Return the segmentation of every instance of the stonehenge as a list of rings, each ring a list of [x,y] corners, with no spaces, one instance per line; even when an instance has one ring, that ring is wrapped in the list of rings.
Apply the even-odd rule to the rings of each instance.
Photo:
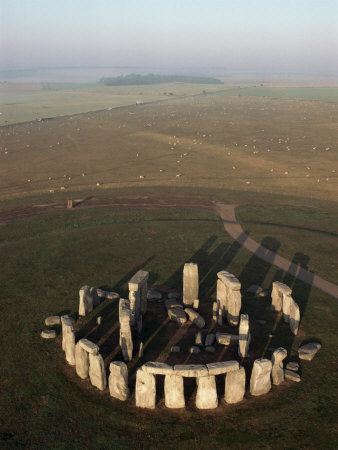
[[[149,273],[145,271],[139,270],[128,282],[129,293],[131,325],[135,325],[136,324],[140,314],[144,314],[147,310],[147,295],[148,291],[147,286],[147,282],[149,275]]]
[[[129,397],[128,378],[128,371],[127,367],[125,363],[120,361],[112,361],[109,367],[110,371],[109,380],[108,380],[110,396],[118,399],[122,401],[126,401]]]
[[[244,397],[245,392],[245,388],[246,376],[244,367],[240,367],[236,370],[231,371],[226,375],[225,382],[225,393],[224,397],[226,403],[231,404],[238,403],[242,401]]]
[[[287,350],[281,347],[279,347],[273,352],[271,360],[272,364],[272,371],[271,373],[272,377],[272,381],[274,385],[280,385],[284,380],[284,374],[283,361],[287,356]]]
[[[249,316],[246,314],[241,314],[240,319],[239,332],[238,351],[238,355],[243,358],[247,356],[248,356],[249,345],[251,341],[251,337],[249,329]]]
[[[277,311],[282,311],[283,305],[283,297],[286,295],[291,294],[292,291],[290,287],[285,284],[278,281],[276,281],[272,283],[272,291],[271,295],[272,301],[271,306],[272,310]]]
[[[205,321],[203,317],[193,309],[191,308],[185,308],[184,311],[186,313],[189,318],[189,320],[199,328],[203,328],[205,325]]]
[[[293,334],[297,336],[300,320],[300,312],[298,304],[294,300],[291,295],[292,291],[290,287],[280,282],[276,281],[272,285],[272,291],[271,295],[272,301],[271,306],[272,310],[279,312],[282,311],[284,321],[290,325],[290,329]]]
[[[196,380],[197,384],[196,405],[197,409],[213,409],[217,408],[218,404],[218,399],[217,395],[216,386],[215,376],[205,376],[203,377],[198,377]]]
[[[233,326],[237,326],[239,321],[239,317],[241,308],[241,284],[237,278],[232,274],[226,271],[220,271],[217,275],[218,278],[217,283],[217,302],[220,309],[222,313],[222,317],[227,319],[228,323]]]
[[[79,316],[85,316],[93,310],[93,306],[94,302],[93,301],[93,297],[90,291],[90,286],[86,285],[82,287],[81,288],[79,292],[79,310],[78,312]]]
[[[183,271],[183,304],[186,306],[193,306],[195,300],[199,298],[199,282],[198,269],[198,265],[194,263],[185,263]]]
[[[156,402],[156,387],[155,376],[151,373],[147,373],[142,367],[137,370],[136,376],[135,395],[136,406],[141,408],[154,409]]]
[[[102,355],[98,353],[94,354],[89,352],[89,374],[90,380],[92,385],[103,391],[106,388],[107,384],[106,372]]]
[[[174,374],[169,374],[165,376],[164,384],[165,402],[165,406],[168,408],[185,408],[184,386],[183,381],[183,376]]]
[[[270,391],[271,387],[271,376],[272,364],[270,360],[266,359],[255,359],[253,367],[250,382],[250,391],[251,395],[256,396],[264,395]]]
[[[173,321],[181,325],[185,324],[187,321],[187,316],[183,309],[183,304],[174,298],[169,298],[165,300],[165,306],[167,310],[168,314],[168,317]]]
[[[62,331],[62,348],[65,352],[66,360],[70,365],[75,366],[75,335],[73,327],[73,323],[69,316],[66,315],[61,317]]]
[[[121,298],[119,302],[119,313],[120,335],[120,344],[122,351],[123,357],[125,361],[129,361],[132,359],[133,349],[133,343],[131,327],[131,319],[130,300],[124,299]]]

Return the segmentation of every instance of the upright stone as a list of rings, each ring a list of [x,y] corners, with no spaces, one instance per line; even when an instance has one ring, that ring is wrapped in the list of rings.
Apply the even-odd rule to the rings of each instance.
[[[220,282],[221,283],[217,283],[217,299],[224,318],[226,317],[229,324],[233,326],[237,326],[239,321],[239,317],[241,308],[241,284],[237,278],[232,274],[226,271],[220,271],[217,275]]]
[[[106,388],[107,384],[106,371],[104,366],[104,362],[101,354],[89,354],[89,375],[92,385],[96,387],[100,390],[104,390]]]
[[[272,298],[271,308],[275,311],[282,311],[283,305],[283,299],[284,295],[291,294],[291,288],[285,284],[282,283],[278,281],[276,281],[272,283],[272,287],[271,300]]]
[[[244,397],[245,392],[245,388],[246,376],[244,367],[241,367],[237,370],[233,371],[226,374],[225,383],[225,399],[226,403],[231,404],[237,403],[242,401]]]
[[[198,269],[198,265],[194,263],[185,263],[183,271],[183,301],[184,305],[188,306],[192,306],[194,304],[194,300],[199,298],[199,284]]]
[[[270,360],[266,359],[257,359],[254,363],[251,376],[250,383],[250,391],[251,395],[256,396],[263,395],[269,392],[271,388],[271,376],[272,364]]]
[[[127,367],[125,363],[120,361],[114,361],[110,363],[109,387],[110,395],[114,398],[116,398],[122,401],[126,401],[129,395],[128,380],[128,371]]]
[[[67,204],[67,209],[72,209],[73,207],[73,201],[72,199],[68,199]]]
[[[155,375],[147,373],[144,370],[143,372],[142,367],[137,370],[136,376],[135,395],[136,402],[136,406],[141,408],[154,409],[156,401],[156,388]]]
[[[217,302],[213,302],[213,306],[212,319],[215,321],[217,321],[218,315],[218,304]]]
[[[130,302],[129,300],[123,299],[121,298],[119,302],[119,312],[120,334],[120,344],[122,351],[123,357],[126,362],[132,359],[133,348],[133,344],[132,335],[130,324],[131,321]]]
[[[148,290],[147,285],[147,281],[149,276],[148,272],[140,270],[130,279],[128,283],[129,290],[129,294],[131,317],[131,325],[135,325],[137,322],[140,314],[144,314],[147,310],[147,292]]]
[[[79,313],[78,311],[79,316],[85,316],[90,312],[93,310],[93,297],[91,293],[90,292],[90,287],[86,285],[82,287],[79,291]]]
[[[184,388],[183,377],[179,375],[166,375],[164,382],[165,404],[166,408],[185,408]]]
[[[227,294],[227,290],[226,286],[222,280],[218,278],[217,283],[217,293],[216,291],[217,304],[219,308],[223,317],[226,318],[227,314],[228,307],[227,302],[228,299]],[[215,308],[213,308],[213,311],[215,311]]]
[[[289,315],[290,313],[289,320],[290,328],[291,332],[295,335],[297,335],[299,327],[300,319],[300,312],[298,304],[296,303],[292,297],[291,296],[292,301],[290,302],[290,306]]]
[[[201,332],[197,332],[195,335],[195,345],[203,345],[203,339],[202,334]]]
[[[241,314],[240,319],[239,331],[238,352],[239,356],[243,358],[247,356],[248,356],[249,345],[251,340],[251,338],[249,328],[249,316],[246,314]]]
[[[71,318],[68,318],[64,319],[64,315],[61,320],[62,320],[62,343],[66,358],[67,362],[71,365],[74,366],[76,365],[75,354],[75,335],[72,323],[70,319]]]
[[[286,323],[289,323],[290,321],[290,313],[291,305],[293,301],[291,294],[286,294],[284,295],[283,296],[283,305],[282,309],[283,313],[283,318]]]
[[[283,360],[286,358],[287,354],[287,350],[281,347],[279,347],[273,352],[271,362],[272,360],[272,371],[271,373],[272,377],[272,381],[274,385],[280,385],[284,380],[284,373]]]
[[[98,294],[97,289],[96,287],[91,287],[90,289],[90,293],[92,297],[93,301],[93,306],[96,306],[100,304],[100,298]]]
[[[89,356],[87,352],[82,348],[80,341],[75,345],[75,358],[76,372],[79,377],[83,379],[84,379],[88,378],[89,374]]]
[[[72,326],[72,322],[71,318],[67,315],[62,315],[64,316],[61,316],[62,336],[62,348],[65,352],[66,338],[66,333],[65,329],[66,325],[68,326]]]
[[[213,409],[217,408],[218,404],[217,392],[216,387],[215,376],[207,376],[203,377],[199,377],[196,379],[197,383],[196,406],[199,409]]]

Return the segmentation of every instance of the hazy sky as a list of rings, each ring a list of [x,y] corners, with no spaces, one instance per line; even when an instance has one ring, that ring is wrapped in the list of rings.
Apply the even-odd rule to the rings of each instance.
[[[226,67],[230,71],[248,71],[326,73],[338,72],[338,0],[123,0],[0,0],[0,69],[25,68],[40,66],[144,66],[164,68],[168,67],[172,73],[175,68]]]

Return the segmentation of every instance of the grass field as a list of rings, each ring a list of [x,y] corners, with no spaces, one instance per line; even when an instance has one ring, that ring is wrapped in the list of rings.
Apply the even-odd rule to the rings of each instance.
[[[174,96],[165,95],[161,85],[141,87],[145,99],[166,98],[164,102],[0,127],[0,261],[2,361],[0,368],[0,448],[70,448],[113,448],[210,448],[211,444],[220,448],[337,448],[338,441],[336,413],[337,301],[260,260],[227,236],[217,215],[200,207],[181,208],[187,198],[210,206],[216,200],[238,205],[237,219],[252,238],[285,257],[333,282],[338,279],[337,240],[337,179],[338,104],[330,90],[289,90],[289,96],[302,94],[302,99],[264,97],[283,97],[285,90],[271,92],[265,87],[243,89],[222,95],[201,95],[183,98],[177,97],[207,91],[210,86],[179,87]],[[235,274],[242,283],[243,313],[249,313],[252,336],[251,355],[244,362],[248,379],[254,358],[271,356],[270,347],[284,346],[288,351],[288,360],[294,360],[299,343],[315,338],[323,347],[313,361],[301,363],[301,383],[287,382],[264,396],[253,399],[248,392],[243,403],[233,406],[222,403],[214,412],[197,411],[194,405],[195,385],[187,384],[187,409],[179,412],[166,409],[163,400],[163,380],[159,380],[158,406],[154,412],[135,409],[134,392],[126,403],[116,402],[78,378],[65,362],[59,335],[56,341],[41,341],[40,334],[48,315],[68,313],[77,319],[78,291],[84,283],[116,291],[126,297],[128,279],[140,268],[150,271],[150,285],[181,289],[183,264],[190,260],[199,263],[201,312],[210,323],[217,271],[225,269]],[[15,93],[22,104],[8,106],[12,119],[17,119],[21,107],[25,115],[45,96],[47,109],[54,102],[62,115],[80,104],[82,113],[99,104],[110,106],[118,97],[131,102],[141,99],[139,90],[115,91],[106,99],[107,88],[51,85],[34,85],[28,95]],[[193,326],[185,328],[181,336],[168,321],[162,304],[150,304],[142,338],[147,342],[143,359],[135,357],[129,366],[132,387],[136,368],[148,359],[172,360],[168,352],[175,339],[180,340],[184,360],[196,331]],[[76,323],[77,337],[86,335],[99,344],[107,366],[113,358],[122,359],[117,342],[117,303],[104,301],[92,314]],[[301,328],[296,338],[269,308],[270,298],[262,299],[245,292],[252,283],[269,290],[273,280],[280,280],[292,287],[294,297],[301,309]],[[171,208],[108,207],[110,202],[127,204],[138,199],[140,204],[148,198],[167,201]],[[226,353],[218,349],[215,356],[221,360],[237,358],[235,348],[230,347]],[[69,198],[84,200],[80,207],[68,211],[64,208]],[[97,314],[103,317],[101,329],[95,326]],[[209,361],[206,352],[196,356],[202,362]],[[222,380],[218,380],[219,394],[224,390]],[[267,320],[265,325],[257,324],[256,319]]]

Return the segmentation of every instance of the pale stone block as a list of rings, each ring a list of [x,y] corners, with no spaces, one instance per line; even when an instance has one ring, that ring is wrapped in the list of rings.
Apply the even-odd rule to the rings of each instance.
[[[141,270],[139,270],[139,271],[135,273],[128,283],[129,290],[136,291],[138,291],[140,286],[141,285],[146,283],[148,279],[149,275],[149,272]]]
[[[190,321],[197,326],[197,327],[202,328],[205,326],[205,321],[203,317],[193,309],[191,308],[185,308],[184,311],[188,316]]]
[[[184,388],[183,377],[175,374],[171,375],[165,375],[164,385],[165,401],[165,406],[168,408],[185,408]]]
[[[83,379],[84,379],[88,378],[89,374],[89,356],[87,352],[82,348],[80,340],[75,346],[75,360],[76,372],[79,377]]]
[[[291,332],[295,335],[297,335],[299,327],[300,319],[300,311],[298,305],[291,296],[292,301],[290,302],[290,306],[289,315],[290,313],[289,320],[290,328]]]
[[[92,385],[96,387],[100,390],[104,390],[107,386],[107,381],[106,372],[103,359],[101,354],[89,354],[89,374],[90,380]]]
[[[246,374],[244,367],[239,367],[239,369],[227,373],[225,380],[225,399],[226,403],[231,404],[237,403],[242,401],[244,397],[245,391]]]
[[[201,332],[197,332],[195,335],[195,344],[198,345],[203,345],[203,339],[202,334]]]
[[[286,323],[289,323],[290,319],[290,312],[291,304],[293,300],[290,294],[284,294],[283,297],[283,303],[282,308],[283,314],[283,318]]]
[[[319,350],[321,349],[321,344],[317,342],[313,342],[301,346],[298,350],[299,358],[303,360],[306,360],[311,361]]]
[[[231,342],[234,342],[239,340],[239,337],[240,336],[227,333],[224,333],[216,332],[216,342],[222,345],[230,345]]]
[[[215,334],[211,333],[207,334],[205,341],[205,346],[209,346],[213,345],[213,344],[215,340]]]
[[[110,395],[114,398],[116,398],[122,401],[126,401],[129,395],[128,380],[128,371],[127,367],[125,363],[120,361],[114,361],[110,363],[109,387]]]
[[[168,310],[168,316],[170,319],[171,320],[181,325],[185,324],[187,321],[187,316],[183,310],[182,308],[171,308],[169,309]]]
[[[143,357],[144,350],[144,346],[143,342],[140,342],[139,350],[138,353],[138,357],[141,358]]]
[[[90,287],[86,285],[82,287],[79,291],[79,310],[78,312],[79,316],[85,316],[93,310],[93,298],[91,293],[90,292]]]
[[[301,377],[300,376],[297,372],[290,370],[288,370],[286,369],[284,374],[286,379],[293,380],[291,381],[299,382],[301,381]]]
[[[208,374],[214,376],[223,374],[238,370],[239,368],[239,364],[236,360],[233,360],[229,361],[225,361],[210,363],[206,364],[208,370]]]
[[[135,395],[136,402],[136,406],[142,408],[154,409],[156,401],[156,387],[155,376],[144,371],[143,371],[142,367],[137,370],[136,376]]]
[[[271,376],[272,364],[270,360],[266,359],[257,359],[254,363],[251,376],[250,383],[250,391],[251,395],[256,396],[263,395],[269,392],[271,388]]]
[[[227,308],[228,310],[227,297],[227,289],[224,283],[219,279],[217,281],[217,291],[216,295],[217,301],[216,303],[217,307],[213,305],[213,312],[220,310],[223,317],[226,318]]]
[[[282,311],[283,307],[283,296],[286,295],[291,295],[291,291],[292,292],[290,287],[278,281],[276,281],[272,283],[272,290],[271,297],[272,299],[271,308],[276,311]]]
[[[161,362],[146,362],[142,367],[143,371],[150,374],[163,375],[169,375],[174,371],[173,367],[165,363]]]
[[[65,352],[66,331],[65,330],[66,325],[67,326],[72,326],[73,323],[71,319],[68,315],[63,315],[65,316],[61,316],[62,334],[62,348]]]
[[[98,316],[96,320],[97,325],[101,325],[102,321],[102,317],[100,316]]]
[[[57,334],[55,330],[43,330],[41,333],[41,337],[44,339],[53,339],[57,337]]]
[[[229,293],[228,308],[227,315],[227,319],[230,325],[234,326],[238,325],[241,307],[241,295],[240,291],[230,291]]]
[[[185,263],[183,271],[183,301],[184,305],[193,305],[194,300],[199,298],[199,284],[198,269],[198,265],[194,263]]]
[[[62,332],[63,330],[63,338],[64,348],[66,359],[69,364],[73,366],[75,365],[75,335],[72,323],[69,318],[69,321],[63,323]]]
[[[135,325],[140,315],[140,291],[131,291],[130,289],[129,293],[130,315],[130,325]]]
[[[190,378],[194,377],[207,376],[209,375],[207,366],[206,365],[198,364],[192,364],[188,365],[175,365],[174,368],[175,375],[179,375],[185,377],[190,377]]]
[[[241,287],[241,284],[237,278],[232,274],[226,271],[221,271],[217,273],[217,277],[222,281],[224,285],[234,291],[239,291]]]
[[[100,304],[100,298],[97,292],[97,289],[95,287],[91,287],[90,289],[90,293],[92,297],[93,301],[93,306],[96,306]]]
[[[272,381],[274,385],[280,385],[284,380],[284,372],[283,361],[287,356],[287,350],[281,347],[275,350],[272,355],[271,362],[272,360],[272,371],[271,373],[272,377]]]
[[[98,354],[99,350],[99,349],[98,345],[89,340],[85,338],[81,339],[80,339],[78,343],[87,353],[94,354]]]
[[[120,333],[120,344],[122,351],[123,357],[126,362],[132,359],[133,348],[133,344],[132,335],[130,324],[131,324],[131,320],[130,301],[126,299],[121,298],[119,304],[119,311]]]
[[[199,307],[199,299],[195,299],[193,303],[193,309],[197,310]]]
[[[50,316],[45,319],[45,325],[48,326],[60,325],[61,324],[61,320],[60,316]]]
[[[246,314],[241,314],[240,324],[239,327],[239,334],[238,351],[238,355],[243,358],[247,356],[248,356],[249,345],[251,339],[249,329],[249,316]]]
[[[288,362],[286,366],[286,369],[289,370],[297,372],[299,370],[299,366],[300,367],[298,362]]]
[[[197,385],[196,404],[197,409],[213,409],[217,408],[218,404],[218,400],[216,386],[215,376],[206,376],[197,378]]]
[[[105,298],[106,296],[106,291],[103,290],[99,288],[96,288],[96,292],[99,297],[101,298]]]

